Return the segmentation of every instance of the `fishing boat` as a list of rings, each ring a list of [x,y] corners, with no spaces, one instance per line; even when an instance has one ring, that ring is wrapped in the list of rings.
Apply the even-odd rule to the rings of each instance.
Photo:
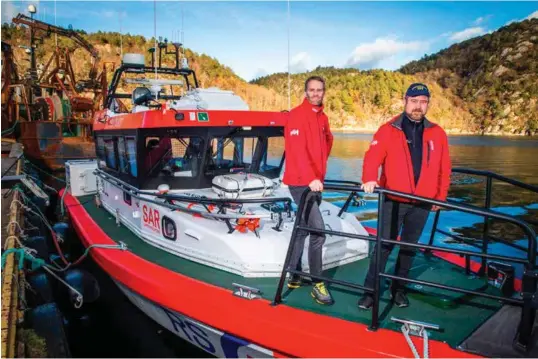
[[[532,225],[510,215],[456,202],[442,202],[379,188],[378,210],[382,208],[386,194],[442,206],[436,216],[432,238],[415,245],[391,241],[400,246],[412,246],[417,252],[409,279],[391,275],[396,256],[392,256],[386,269],[377,267],[375,288],[362,287],[374,243],[392,242],[377,235],[377,229],[364,226],[349,209],[362,204],[360,183],[325,180],[325,192],[344,194],[345,201],[340,207],[325,198],[320,205],[328,236],[323,249],[323,278],[330,286],[335,302],[331,307],[315,303],[310,296],[308,261],[304,254],[301,273],[288,265],[296,217],[303,213],[309,198],[306,191],[298,206],[292,202],[287,186],[280,181],[284,160],[283,131],[288,113],[251,111],[242,99],[230,91],[199,88],[195,72],[178,59],[178,48],[175,44],[176,66],[168,68],[156,63],[146,66],[142,55],[126,54],[109,87],[106,108],[95,114],[93,127],[96,146],[96,160],[67,162],[66,168],[67,189],[61,192],[74,229],[96,263],[109,275],[129,300],[148,316],[179,337],[217,357],[423,357],[536,356],[536,329],[535,314],[537,305],[536,236]],[[485,231],[478,251],[440,245],[433,239],[440,218],[454,211],[508,222],[521,229],[529,241],[521,256],[490,254],[488,243],[496,240]],[[406,280],[411,306],[402,309],[391,304],[387,283],[394,279]],[[375,303],[371,312],[359,309],[356,301],[364,291],[374,294]],[[538,192],[537,188],[495,174],[459,169],[492,179],[501,180]],[[306,284],[294,290],[285,289],[286,277],[291,273],[302,275]],[[119,92],[118,84],[132,85],[130,93]],[[524,266],[523,275],[518,278],[513,267]],[[459,242],[466,239],[450,233]]]
[[[13,23],[28,28],[31,37],[26,51],[30,56],[30,67],[23,78],[18,77],[10,44],[2,42],[2,54],[7,66],[2,73],[2,94],[3,136],[13,135],[25,147],[25,156],[37,166],[53,171],[63,171],[65,160],[92,158],[95,154],[92,130],[94,111],[100,107],[106,94],[106,63],[99,72],[99,54],[95,47],[73,29],[66,29],[33,18],[36,11],[36,7],[30,4],[31,17],[21,14],[12,19]],[[38,65],[35,53],[39,43],[53,34],[71,39],[76,45],[72,48],[57,46],[46,63]],[[83,48],[91,55],[91,67],[87,79],[76,79],[70,55],[78,48]]]

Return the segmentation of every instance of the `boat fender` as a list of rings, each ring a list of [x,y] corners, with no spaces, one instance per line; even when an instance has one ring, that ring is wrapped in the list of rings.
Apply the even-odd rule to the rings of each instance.
[[[82,295],[84,299],[84,303],[90,303],[95,301],[99,298],[100,294],[100,288],[98,283],[95,277],[87,271],[78,268],[76,269],[71,269],[67,271],[64,277],[65,281]],[[68,295],[69,299],[74,306],[77,302],[77,294],[66,288]]]
[[[26,240],[25,245],[27,247],[36,250],[36,254],[34,255],[38,258],[40,258],[44,259],[49,257],[49,251],[47,243],[46,237],[42,236],[33,236]]]
[[[26,281],[32,289],[26,292],[26,300],[28,307],[33,307],[47,303],[54,302],[54,297],[53,292],[49,278],[47,274],[41,270],[40,271],[32,273],[26,275]]]
[[[28,317],[30,325],[34,330],[37,335],[45,339],[48,357],[57,358],[67,358],[71,357],[67,339],[64,316],[55,303],[48,303],[34,308],[28,313]]]

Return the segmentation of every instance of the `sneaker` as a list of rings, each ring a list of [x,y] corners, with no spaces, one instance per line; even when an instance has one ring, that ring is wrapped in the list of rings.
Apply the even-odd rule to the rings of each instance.
[[[371,309],[374,303],[374,298],[369,294],[365,294],[359,299],[358,304],[359,308],[367,310]]]
[[[323,305],[330,305],[334,303],[334,301],[331,295],[323,282],[319,282],[319,283],[314,284],[311,294],[315,301]]]
[[[392,292],[391,295],[391,299],[393,299],[395,305],[401,308],[404,308],[409,306],[409,301],[404,291],[400,290],[397,290],[392,296]]]
[[[302,283],[302,280],[300,276],[296,275],[292,275],[288,281],[287,284],[288,288],[293,289],[295,289],[301,287]]]

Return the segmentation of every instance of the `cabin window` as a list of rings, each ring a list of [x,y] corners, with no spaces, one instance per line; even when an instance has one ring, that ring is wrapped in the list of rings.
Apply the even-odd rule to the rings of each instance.
[[[110,138],[104,140],[105,144],[105,153],[106,165],[108,168],[117,170],[116,152],[115,149],[114,139]]]
[[[210,154],[207,170],[212,171],[225,170],[226,172],[243,171],[249,171],[254,170],[253,161],[261,143],[257,137],[221,137],[212,139],[211,146],[211,156]]]
[[[96,154],[99,160],[99,168],[101,168],[105,167],[106,160],[105,149],[105,143],[103,137],[97,135],[96,140]]]
[[[123,137],[118,137],[118,151],[119,169],[121,173],[128,174],[129,172],[127,155],[126,154],[125,145],[125,141]]]
[[[283,162],[284,158],[283,156],[285,147],[284,138],[282,137],[269,137],[267,140],[267,147],[266,151],[264,151],[260,166],[260,174],[268,175],[270,177],[279,175]]]
[[[173,220],[165,216],[162,219],[162,230],[163,236],[167,239],[172,240],[176,240],[177,235],[176,226]]]
[[[176,138],[164,137],[160,138],[156,137],[148,137],[146,140],[146,156],[144,162],[145,170],[149,177],[176,178],[188,178],[197,177],[199,173],[203,156],[204,142],[202,138],[198,137],[180,137]]]
[[[130,173],[133,177],[137,177],[137,168],[136,147],[136,141],[134,137],[125,137],[126,153],[127,160],[129,165]]]
[[[131,206],[132,202],[132,198],[131,194],[128,193],[124,191],[123,194],[123,199],[126,204],[130,206]]]

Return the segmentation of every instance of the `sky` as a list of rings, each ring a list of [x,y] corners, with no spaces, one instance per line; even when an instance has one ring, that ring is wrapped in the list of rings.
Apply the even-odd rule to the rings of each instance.
[[[538,1],[521,2],[507,1],[485,2],[444,1],[428,2],[381,1],[377,2],[265,1],[23,1],[7,1],[1,0],[1,21],[7,22],[19,12],[27,13],[27,5],[34,4],[38,7],[37,19],[66,27],[70,25],[88,32],[114,31],[151,37],[155,34],[176,41],[182,38],[186,47],[213,57],[247,81],[276,72],[303,72],[319,66],[349,67],[365,70],[375,68],[394,70],[411,61],[436,52],[458,42],[493,31],[512,22],[538,17]]]

